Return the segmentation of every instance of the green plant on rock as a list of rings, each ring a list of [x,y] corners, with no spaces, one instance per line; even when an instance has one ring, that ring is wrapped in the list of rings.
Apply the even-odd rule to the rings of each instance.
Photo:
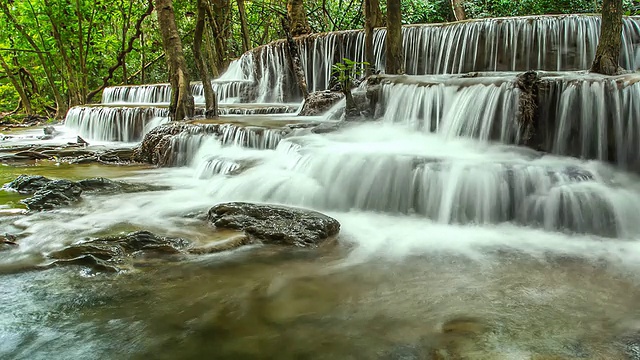
[[[355,80],[361,76],[370,64],[367,62],[357,62],[343,57],[343,62],[332,65],[332,75],[336,78],[341,90],[345,96],[346,102],[346,107],[345,112],[347,116],[355,115],[359,112],[351,93],[351,88],[354,87]]]

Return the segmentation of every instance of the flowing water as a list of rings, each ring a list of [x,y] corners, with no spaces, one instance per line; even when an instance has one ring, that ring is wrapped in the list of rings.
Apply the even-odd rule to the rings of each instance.
[[[295,117],[298,104],[287,104],[284,72],[279,71],[278,45],[259,50],[264,66],[248,55],[231,64],[229,71],[216,81],[227,108],[240,114],[191,121],[200,125],[171,139],[171,167],[72,165],[43,160],[0,166],[0,183],[24,173],[71,179],[101,176],[132,182],[166,186],[160,190],[110,195],[84,194],[80,203],[50,211],[27,214],[19,202],[24,196],[0,190],[0,231],[18,235],[20,246],[0,253],[0,359],[17,359],[461,359],[486,360],[640,359],[640,220],[640,182],[630,163],[637,160],[638,87],[634,76],[605,79],[578,74],[545,74],[550,99],[541,110],[549,130],[542,139],[550,144],[546,153],[518,145],[525,135],[518,121],[521,95],[514,73],[493,73],[470,76],[434,75],[389,80],[383,84],[379,122],[350,123],[330,133],[316,134],[306,126],[318,122],[336,125],[330,116]],[[335,217],[342,225],[336,242],[312,250],[253,245],[217,254],[164,257],[135,257],[117,274],[96,273],[79,266],[41,268],[50,253],[86,239],[139,230],[186,238],[201,246],[228,238],[195,216],[224,201],[254,201],[305,207]],[[418,73],[499,70],[519,70],[521,62],[510,62],[500,54],[530,44],[552,44],[553,52],[530,53],[526,64],[550,70],[582,68],[595,43],[598,19],[586,16],[480,20],[451,26],[418,26],[405,28],[407,51],[430,48],[428,38],[485,39],[487,45],[508,34],[510,46],[467,56],[472,41],[441,42],[443,53],[429,68],[407,67]],[[83,135],[96,147],[130,146],[155,127],[166,123],[166,85],[107,88],[100,106],[71,109],[58,137],[37,141],[42,129],[11,133],[0,146],[22,146],[29,143],[63,144]],[[362,52],[356,32],[310,37],[304,42],[326,50],[338,43]],[[625,19],[626,65],[633,66],[636,19]],[[312,87],[329,83],[323,70],[335,55],[316,55]],[[248,101],[241,92],[249,79],[260,97]],[[493,58],[496,65],[487,69],[477,64]],[[309,62],[313,47],[302,48]]]

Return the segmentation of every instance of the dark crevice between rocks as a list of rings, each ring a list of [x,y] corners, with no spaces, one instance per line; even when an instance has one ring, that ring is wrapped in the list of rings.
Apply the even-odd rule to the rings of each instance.
[[[517,117],[517,121],[520,132],[520,145],[529,146],[536,150],[540,150],[540,144],[537,143],[535,135],[538,122],[538,98],[539,88],[542,82],[537,72],[533,71],[529,71],[516,76],[515,87],[520,89],[519,103]]]

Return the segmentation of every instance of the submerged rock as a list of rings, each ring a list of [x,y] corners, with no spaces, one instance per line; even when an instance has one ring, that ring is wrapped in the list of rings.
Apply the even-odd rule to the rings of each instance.
[[[339,233],[340,225],[338,221],[321,213],[309,210],[275,205],[238,202],[218,204],[210,209],[208,215],[208,220],[218,228],[241,230],[245,232],[249,238],[269,244],[288,245],[303,247],[315,247],[325,240]]]
[[[312,116],[324,114],[326,112],[339,101],[344,98],[344,94],[340,92],[328,90],[318,91],[309,94],[305,101],[301,110],[298,115],[301,116]]]
[[[49,266],[56,265],[78,265],[85,266],[97,271],[116,272],[121,270],[121,266],[126,264],[126,259],[150,255],[164,255],[181,254],[183,249],[189,246],[189,241],[181,238],[162,237],[147,231],[138,231],[121,235],[96,239],[72,245],[62,250],[52,253],[49,257],[54,260]]]

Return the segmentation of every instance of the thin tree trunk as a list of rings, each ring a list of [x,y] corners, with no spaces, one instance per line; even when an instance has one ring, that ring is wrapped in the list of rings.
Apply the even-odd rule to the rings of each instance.
[[[376,13],[373,7],[373,2],[378,0],[364,0],[364,5],[363,7],[365,19],[365,25],[364,29],[365,35],[365,59],[369,64],[366,68],[366,76],[369,76],[373,74],[373,71],[376,67],[374,53],[374,44],[373,40],[374,34],[374,29],[376,21]]]
[[[463,4],[463,0],[451,0],[452,9],[455,17],[456,21],[461,21],[466,19],[466,15],[465,10]]]
[[[622,0],[603,0],[602,15],[600,37],[595,56],[591,69],[592,72],[600,73],[606,75],[614,75],[620,72],[619,59],[621,49],[622,27],[622,21],[623,11]]]
[[[371,11],[371,18],[372,26],[375,28],[380,27],[384,27],[386,24],[385,17],[384,17],[380,8],[380,4],[379,0],[368,0],[370,5],[369,4],[369,8]]]
[[[304,0],[288,0],[287,5],[287,11],[289,19],[291,32],[292,36],[298,36],[307,34],[311,33],[311,29],[308,23],[306,13],[304,6]]]
[[[248,27],[245,9],[244,0],[237,0],[238,9],[240,21],[242,37],[243,47],[243,52],[248,51],[251,47],[250,37]]]
[[[283,29],[286,35],[287,41],[287,50],[289,57],[290,62],[297,81],[298,86],[305,100],[309,94],[304,71],[300,60],[298,48],[297,44],[293,38],[292,33],[287,22],[283,17],[282,22]]]
[[[388,74],[404,74],[404,59],[402,39],[402,34],[401,11],[400,0],[388,0],[387,7],[387,23],[386,46],[386,61],[385,72]]]
[[[25,39],[36,52],[36,54],[44,70],[47,81],[51,87],[57,109],[55,116],[56,119],[62,119],[65,115],[68,109],[68,107],[57,87],[51,71],[44,57],[42,52],[33,39],[24,29],[22,25],[13,17],[9,10],[6,2],[0,0],[0,8],[3,12],[9,21],[9,22],[13,24],[15,28]]]
[[[6,73],[10,81],[14,87],[20,98],[20,102],[24,108],[27,115],[32,115],[33,112],[29,97],[28,97],[24,88],[18,80],[9,67],[9,66],[5,61],[1,55],[0,58],[0,66]]]
[[[170,83],[172,91],[171,102],[169,107],[170,117],[174,120],[181,120],[193,116],[195,108],[194,100],[190,90],[189,75],[186,63],[182,49],[182,45],[176,24],[172,0],[155,0],[158,21],[161,32],[164,51],[165,51]]]
[[[231,7],[229,0],[209,0],[210,6],[206,6],[207,14],[209,20],[208,24],[213,33],[211,39],[214,45],[213,50],[215,57],[215,63],[211,70],[214,75],[216,71],[220,73],[225,70],[229,63],[228,52],[228,40],[232,35],[231,29],[232,25],[231,22],[232,18],[230,9]]]
[[[210,118],[216,118],[218,115],[218,110],[217,97],[213,89],[211,82],[211,77],[206,62],[203,58],[201,49],[203,33],[205,27],[206,5],[202,0],[197,0],[197,14],[196,25],[194,33],[194,40],[193,49],[194,57],[200,76],[203,86],[205,102],[205,117]]]

